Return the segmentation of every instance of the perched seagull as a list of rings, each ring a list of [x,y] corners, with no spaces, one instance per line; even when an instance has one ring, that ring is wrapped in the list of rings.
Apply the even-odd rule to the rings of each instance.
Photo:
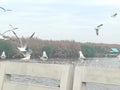
[[[24,57],[20,59],[26,62],[29,62],[31,57],[32,51],[31,49],[28,49],[27,52],[22,52],[22,54]]]
[[[24,46],[22,41],[17,35],[14,31],[12,31],[14,35],[15,35],[18,40],[20,44],[20,47],[17,47],[19,51],[23,52],[27,52],[28,46],[28,40],[25,45],[24,43]],[[35,32],[28,38],[30,39],[34,36]]]
[[[44,61],[48,60],[48,57],[45,51],[43,51],[43,53],[42,57],[39,58]]]
[[[81,50],[79,52],[79,59],[81,62],[82,64],[86,58],[83,54]]]
[[[13,11],[10,9],[6,9],[2,7],[0,7],[0,10],[1,8],[4,12],[9,11]]]
[[[117,16],[119,14],[116,13],[114,14],[110,17],[114,17],[113,18]]]
[[[5,51],[3,51],[0,57],[2,58],[0,59],[5,59],[6,57]]]
[[[84,61],[85,57],[80,49],[79,54],[79,59],[83,59]]]

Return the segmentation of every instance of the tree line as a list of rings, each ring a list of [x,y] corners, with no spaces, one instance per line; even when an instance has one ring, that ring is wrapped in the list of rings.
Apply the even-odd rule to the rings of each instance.
[[[85,43],[77,42],[73,40],[72,41],[64,40],[59,41],[47,40],[43,40],[36,38],[32,38],[29,43],[28,46],[32,51],[32,53],[31,57],[34,58],[39,58],[39,56],[42,56],[42,52],[45,51],[46,51],[47,54],[49,58],[64,58],[68,59],[73,58],[79,58],[79,50],[82,50],[83,54],[87,57],[103,57],[109,52],[110,48],[115,47],[119,49],[120,47],[120,45],[116,44],[112,44],[96,43],[88,43],[90,42]],[[19,44],[17,40],[13,37],[12,39],[14,40],[3,41],[5,40],[0,40],[0,53],[1,55],[2,51],[5,51],[8,58],[17,58],[21,57],[21,55],[17,48],[18,45],[19,47]],[[29,39],[27,38],[22,37],[21,39],[23,42],[24,43]]]

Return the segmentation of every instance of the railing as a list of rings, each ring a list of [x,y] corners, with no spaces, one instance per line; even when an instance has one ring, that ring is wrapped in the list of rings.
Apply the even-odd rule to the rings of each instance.
[[[0,65],[0,90],[86,90],[86,83],[89,82],[98,83],[114,85],[120,85],[120,69],[118,68],[101,68],[93,67],[79,66],[75,66],[75,70],[73,66],[74,65],[68,65],[54,64],[50,64],[32,63],[14,62],[1,62]],[[58,87],[50,86],[41,85],[29,84],[15,82],[11,82],[11,76],[14,75],[26,76],[37,77],[45,77],[60,80],[60,84]]]

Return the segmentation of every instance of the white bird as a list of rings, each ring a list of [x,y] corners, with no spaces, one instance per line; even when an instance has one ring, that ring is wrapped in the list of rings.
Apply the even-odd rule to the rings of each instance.
[[[1,8],[4,12],[9,11],[13,11],[10,9],[6,9],[2,7],[0,7],[0,10]]]
[[[31,57],[32,51],[31,49],[28,49],[27,52],[22,52],[22,54],[24,57],[20,59],[26,62],[29,62]]]
[[[44,61],[48,60],[48,57],[45,51],[43,51],[43,53],[42,57],[39,58]]]
[[[20,43],[20,47],[17,47],[20,52],[27,52],[28,47],[28,43],[29,39],[23,46],[23,42],[22,41],[17,35],[14,31],[12,31],[14,35],[15,35],[19,42]],[[30,39],[34,36],[35,32],[28,38]]]
[[[0,59],[5,59],[6,57],[5,51],[3,51],[0,57],[2,58]]]
[[[30,60],[31,55],[30,54],[28,55],[23,58],[21,58],[22,61],[29,62]]]
[[[115,13],[110,17],[114,17],[113,18],[117,16],[119,14]]]
[[[79,59],[81,63],[83,63],[85,59],[86,59],[81,50],[79,52]]]
[[[80,49],[79,54],[79,59],[83,59],[84,61],[85,57]]]

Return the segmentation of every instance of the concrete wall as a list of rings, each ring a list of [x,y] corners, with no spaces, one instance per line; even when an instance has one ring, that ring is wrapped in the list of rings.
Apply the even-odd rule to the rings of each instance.
[[[86,83],[89,82],[98,83],[105,84],[116,85],[120,85],[120,69],[118,68],[104,68],[90,67],[80,66],[76,66],[74,76],[73,90],[86,90]]]
[[[1,76],[0,80],[0,84],[1,90],[72,90],[73,80],[72,82],[73,74],[73,67],[72,65],[68,65],[48,64],[32,63],[28,63],[12,62],[4,62],[0,63],[0,78]],[[28,85],[17,83],[16,82],[12,83],[11,84],[9,77],[10,79],[10,75],[21,75],[39,77],[47,77],[49,78],[56,79],[60,80],[60,87],[56,87],[40,85],[31,85],[33,84]]]
[[[75,66],[75,70],[73,66],[74,65],[68,65],[52,64],[48,64],[32,63],[14,62],[0,62],[0,90],[86,90],[86,84],[87,82],[100,83],[105,84],[120,85],[120,69],[118,68],[103,68],[91,67],[79,66]],[[56,79],[60,80],[60,87],[47,86],[43,85],[35,85],[31,84],[25,85],[27,84],[22,84],[15,82],[11,82],[10,77],[10,75],[19,75],[37,77],[46,77],[54,79]]]

